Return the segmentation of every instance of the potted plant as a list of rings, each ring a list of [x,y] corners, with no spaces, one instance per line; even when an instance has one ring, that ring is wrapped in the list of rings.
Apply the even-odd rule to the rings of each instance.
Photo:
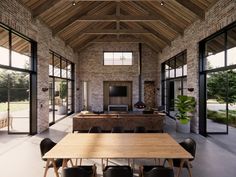
[[[176,106],[178,113],[177,111],[175,118],[176,116],[176,125],[177,131],[184,133],[189,133],[190,131],[190,121],[192,117],[192,114],[195,109],[196,103],[195,98],[190,96],[184,95],[178,95],[176,99],[175,100],[175,108]]]
[[[60,92],[59,90],[60,103],[58,109],[58,114],[61,115],[66,114],[67,108],[66,110],[66,105],[63,104],[65,104],[64,99],[66,98],[67,94],[67,86],[66,82],[62,81],[60,84]]]

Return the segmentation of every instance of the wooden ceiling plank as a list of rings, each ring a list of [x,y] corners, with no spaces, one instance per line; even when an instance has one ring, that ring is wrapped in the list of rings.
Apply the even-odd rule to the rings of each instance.
[[[68,26],[75,22],[76,20],[77,22],[77,19],[84,15],[94,8],[97,7],[98,4],[96,3],[92,3],[94,4],[90,4],[87,8],[84,8],[84,10],[79,11],[77,14],[71,17],[67,20],[57,26],[52,30],[52,34],[55,36],[58,33],[63,30]]]
[[[141,24],[140,22],[139,25],[143,27],[143,28],[151,33],[160,39],[164,42],[169,46],[171,46],[171,41],[167,38],[152,28],[146,24],[144,23]]]
[[[61,1],[62,0],[50,0],[46,1],[46,2],[42,4],[38,7],[32,11],[32,16],[35,18],[42,14],[44,12],[51,8],[55,5]]]
[[[72,43],[72,42],[76,41],[78,37],[79,37],[89,30],[93,29],[96,28],[94,29],[101,28],[99,29],[106,27],[107,25],[108,24],[97,25],[91,24],[89,25],[85,28],[72,36],[65,41],[66,44]]]
[[[205,11],[195,4],[190,1],[182,0],[175,0],[184,7],[192,12],[196,15],[201,19],[204,20],[205,18]]]
[[[141,3],[143,4],[135,2],[133,3],[136,3],[140,6],[148,11],[150,11],[148,12],[152,15],[158,16],[158,17],[162,23],[166,24],[168,26],[173,30],[177,32],[178,34],[182,35],[184,34],[184,30],[180,27],[167,18],[165,17],[157,11],[153,11],[155,10],[148,8],[145,4]]]

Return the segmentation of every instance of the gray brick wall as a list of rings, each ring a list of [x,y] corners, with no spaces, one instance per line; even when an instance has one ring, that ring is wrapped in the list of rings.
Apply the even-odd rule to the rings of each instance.
[[[38,51],[37,56],[38,60],[37,71],[37,88],[38,92],[37,99],[38,109],[37,113],[38,121],[38,132],[41,132],[48,128],[49,121],[49,117],[48,112],[49,112],[48,105],[49,96],[48,92],[42,92],[41,89],[49,86],[48,79],[48,60],[50,56],[49,53],[49,49],[54,51],[66,58],[70,60],[75,62],[77,58],[76,54],[73,51],[70,47],[66,46],[62,40],[57,37],[53,37],[49,28],[44,24],[40,21],[32,18],[31,13],[24,7],[15,0],[0,0],[0,21],[4,24],[9,26],[19,32],[29,37],[37,42]]]
[[[158,71],[158,83],[160,83],[161,69],[161,63],[162,63],[172,57],[184,50],[187,49],[187,67],[188,65],[187,74],[187,87],[191,87],[195,88],[193,92],[188,92],[188,95],[194,96],[198,102],[199,94],[198,90],[199,86],[198,81],[199,83],[199,47],[198,42],[212,34],[218,31],[224,27],[230,24],[236,20],[236,0],[220,0],[205,14],[205,20],[199,20],[194,23],[190,26],[184,31],[184,35],[177,38],[171,43],[171,47],[166,47],[159,55],[159,60],[157,69]],[[191,130],[194,132],[198,132],[198,104],[196,113],[194,117],[191,121]],[[160,96],[158,99],[160,103]]]
[[[87,81],[89,85],[89,105],[92,110],[103,111],[103,81],[133,81],[133,87],[132,104],[136,103],[138,100],[138,71],[139,49],[137,43],[102,43],[100,44],[94,44],[79,53],[79,57],[78,72],[79,82]],[[142,57],[143,67],[143,72],[142,87],[144,80],[156,81],[157,55],[157,54],[147,46],[143,45],[142,49],[143,53]],[[133,51],[133,66],[103,66],[103,51]],[[80,104],[78,104],[78,109],[80,110],[83,108],[82,103],[81,96],[80,99]],[[80,88],[80,95],[82,91]],[[142,96],[143,99],[143,93]]]

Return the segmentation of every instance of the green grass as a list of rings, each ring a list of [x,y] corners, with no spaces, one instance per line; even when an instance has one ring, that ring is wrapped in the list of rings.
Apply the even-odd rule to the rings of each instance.
[[[236,114],[235,114],[236,112],[233,110],[231,110],[227,113],[229,113],[228,116],[228,120],[227,119],[226,116],[225,110],[216,111],[208,110],[207,111],[207,118],[213,120],[213,121],[218,123],[227,124],[227,121],[229,122],[228,123],[231,126],[236,127]]]
[[[24,110],[29,108],[29,102],[27,101],[20,101],[18,102],[11,102],[10,105],[10,111],[17,111]],[[0,103],[0,112],[6,112],[7,110],[7,108],[8,104],[6,103]]]

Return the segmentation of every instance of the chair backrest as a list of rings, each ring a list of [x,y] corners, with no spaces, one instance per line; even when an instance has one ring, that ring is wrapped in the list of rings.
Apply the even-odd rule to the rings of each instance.
[[[189,160],[194,160],[196,151],[196,141],[191,138],[188,138],[186,139],[180,143],[179,144],[187,151],[193,156],[193,157],[194,158]]]
[[[89,129],[89,133],[101,133],[102,131],[101,127],[97,126],[94,126]]]
[[[140,127],[135,127],[134,132],[135,133],[146,133],[146,128],[142,126],[138,126]]]
[[[94,176],[93,172],[87,170],[82,167],[78,166],[79,167],[75,167],[65,168],[62,173],[62,177],[92,177]]]
[[[103,171],[103,177],[133,177],[133,173],[131,167],[129,166],[106,166],[104,170]]]
[[[151,170],[147,171],[144,171],[143,173],[143,177],[174,177],[174,172],[172,168],[169,168],[161,166],[155,166],[157,167],[153,167]]]
[[[124,133],[124,128],[120,126],[115,126],[117,127],[113,127],[111,131],[111,133]]]
[[[56,143],[52,141],[52,140],[48,138],[44,138],[40,143],[40,145],[41,157],[42,157],[50,150],[56,145]],[[45,160],[44,158],[43,160]]]

